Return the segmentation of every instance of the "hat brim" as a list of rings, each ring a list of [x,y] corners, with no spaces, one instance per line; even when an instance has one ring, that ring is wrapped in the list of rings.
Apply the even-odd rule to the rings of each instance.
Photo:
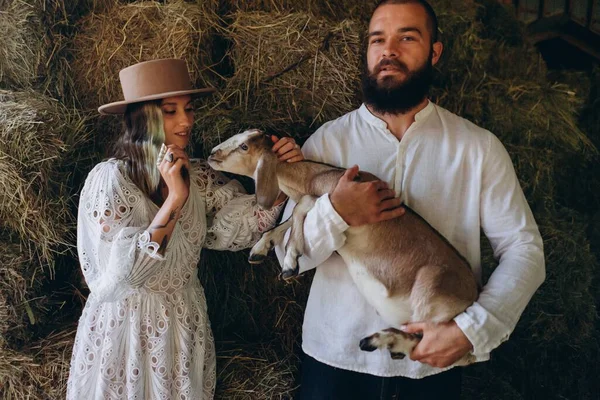
[[[113,115],[124,114],[128,105],[131,104],[160,99],[188,95],[207,95],[216,91],[216,89],[211,87],[206,88],[182,91],[178,91],[162,93],[149,96],[141,97],[131,101],[123,101],[115,102],[100,106],[98,109],[99,113],[105,115]]]

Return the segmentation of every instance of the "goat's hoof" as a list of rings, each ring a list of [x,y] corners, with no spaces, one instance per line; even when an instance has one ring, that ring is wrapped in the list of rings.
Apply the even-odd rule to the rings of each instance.
[[[368,338],[364,338],[361,340],[359,345],[361,350],[369,352],[371,352],[377,349],[377,347],[372,344],[369,336]]]
[[[284,280],[287,280],[294,277],[298,275],[298,268],[294,269],[290,269],[282,271],[281,275]]]
[[[267,256],[262,254],[250,254],[248,261],[251,264],[260,264],[264,262],[266,260]]]
[[[390,352],[390,355],[393,360],[400,360],[404,359],[406,355],[404,353],[398,352]]]

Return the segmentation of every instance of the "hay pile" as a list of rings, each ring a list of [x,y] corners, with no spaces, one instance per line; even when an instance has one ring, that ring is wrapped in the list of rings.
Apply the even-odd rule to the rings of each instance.
[[[0,84],[12,90],[0,92],[0,359],[0,398],[63,398],[74,322],[78,317],[86,292],[81,283],[77,261],[64,253],[73,242],[75,196],[92,164],[104,155],[99,152],[119,124],[116,118],[96,120],[94,142],[86,141],[84,115],[41,95],[55,92],[64,105],[80,104],[86,110],[120,98],[117,70],[138,61],[162,57],[185,57],[196,84],[222,86],[220,93],[201,103],[197,115],[197,150],[204,152],[243,128],[260,127],[274,133],[291,135],[301,142],[322,124],[358,106],[361,39],[372,2],[346,0],[338,2],[266,0],[184,3],[180,1],[119,3],[113,0],[51,0],[42,14],[48,25],[55,55],[47,65],[49,76],[42,84],[32,84],[39,92],[18,91],[20,83],[3,72]],[[581,79],[568,85],[547,79],[548,72],[536,51],[522,40],[522,28],[510,14],[493,0],[470,1],[434,0],[446,53],[438,67],[433,95],[439,104],[496,133],[508,148],[545,240],[548,277],[523,316],[510,340],[494,352],[492,361],[467,368],[464,385],[466,399],[593,399],[599,388],[593,383],[598,373],[599,337],[596,303],[600,302],[598,263],[592,252],[600,252],[600,234],[591,217],[600,218],[599,175],[587,170],[598,161],[598,104]],[[231,253],[204,251],[199,273],[207,295],[210,318],[217,342],[218,374],[217,399],[290,399],[295,394],[302,317],[312,274],[288,285],[277,278],[279,267],[274,259],[259,268],[247,265],[247,252]],[[21,27],[34,27],[42,7],[7,22],[18,39]],[[40,268],[40,260],[55,260],[55,280],[50,279],[51,268]],[[484,254],[487,275],[495,265],[488,247]],[[588,107],[578,124],[578,113],[586,100]],[[36,60],[26,48],[21,56]],[[23,72],[24,83],[36,80]],[[590,248],[588,232],[596,243]],[[220,58],[226,44],[227,58]]]
[[[73,196],[79,191],[82,171],[88,170],[93,157],[90,152],[86,117],[79,112],[68,108],[57,101],[32,91],[12,91],[0,90],[0,313],[3,321],[0,328],[0,393],[2,398],[59,398],[63,392],[72,339],[61,336],[48,336],[57,327],[62,330],[80,313],[81,305],[73,302],[73,287],[80,287],[78,276],[73,274],[73,254],[75,238],[75,209],[77,198]]]
[[[440,13],[440,26],[445,47],[445,52],[439,65],[433,95],[439,104],[498,135],[511,154],[524,190],[530,203],[552,202],[555,196],[555,183],[568,181],[569,177],[564,166],[567,159],[574,155],[579,159],[589,159],[598,153],[593,144],[577,125],[577,116],[585,98],[585,94],[576,92],[567,85],[550,81],[546,77],[547,71],[539,53],[529,44],[517,42],[513,45],[490,37],[489,28],[480,19],[503,7],[493,2],[487,1],[469,10],[472,19],[465,25],[464,14]],[[439,8],[455,7],[445,1],[433,2]],[[505,14],[506,22],[502,26],[514,24],[514,19]]]
[[[273,13],[277,14],[282,13],[296,12],[307,13],[334,21],[341,21],[349,19],[361,19],[366,20],[369,18],[371,10],[376,1],[374,0],[370,1],[340,0],[333,1],[311,0],[227,0],[224,2],[227,10],[235,12],[239,11],[246,12],[252,12],[257,11]]]
[[[41,315],[38,311],[43,307],[43,301],[39,303],[35,292],[40,290],[41,285],[40,278],[42,274],[36,277],[36,264],[31,254],[20,245],[3,241],[0,253],[0,262],[2,266],[0,273],[0,314],[2,321],[0,327],[0,347],[8,346],[18,348],[28,343],[32,338],[32,332],[27,328],[38,323]]]
[[[571,181],[574,171],[580,174],[598,155],[592,141],[578,126],[578,113],[588,94],[571,86],[548,80],[542,57],[512,28],[520,27],[511,15],[494,3],[435,1],[434,6],[438,12],[446,53],[438,68],[433,96],[439,104],[469,119],[499,136],[511,154],[524,189],[540,225],[546,246],[548,278],[526,311],[511,340],[495,352],[493,361],[470,369],[465,380],[465,391],[471,398],[508,399],[589,398],[594,392],[590,382],[597,369],[594,362],[598,355],[598,336],[592,277],[597,276],[598,264],[588,245],[586,215],[572,210],[577,205],[557,195]],[[286,23],[289,29],[277,31],[278,23],[288,17],[290,22],[303,15],[308,27],[315,19],[305,14],[270,14],[237,12],[226,34],[233,42],[231,55],[234,72],[227,83],[219,106],[207,109],[207,130],[201,130],[203,142],[207,147],[248,126],[259,126],[275,132],[285,132],[301,140],[328,118],[319,119],[312,99],[299,101],[297,88],[308,87],[325,69],[313,63],[313,70],[307,73],[295,68],[295,60],[302,60],[302,54],[313,53],[320,45],[322,36],[315,35],[303,43],[297,27],[302,24]],[[288,325],[289,332],[279,332],[276,323],[285,305],[272,299],[291,297],[301,311],[305,300],[307,281],[292,289],[277,284],[273,275],[249,278],[249,272],[237,270],[230,276],[220,276],[218,287],[207,287],[214,326],[222,326],[246,340],[256,340],[255,332],[260,331],[267,341],[274,335],[298,340],[301,319]],[[211,296],[213,290],[228,288],[228,295],[256,280],[259,285],[263,278],[271,288],[254,290],[251,297],[239,297],[224,303],[222,298]],[[349,96],[330,100],[332,118],[355,107]],[[359,54],[355,54],[346,75],[355,77],[348,84],[357,86]],[[254,398],[250,394],[256,380],[238,389],[236,398]],[[260,83],[272,76],[283,78],[271,87]],[[485,261],[488,275],[496,264],[489,253]],[[592,185],[579,193],[585,196],[599,189]],[[531,372],[531,365],[546,365],[544,371]],[[321,18],[322,26],[336,26]],[[359,48],[360,30],[353,45]],[[221,264],[233,265],[237,263],[224,259]],[[495,25],[489,26],[491,15]],[[224,334],[216,330],[217,338]],[[583,352],[569,350],[573,347]]]
[[[129,4],[116,3],[105,11],[100,13],[93,12],[78,22],[78,30],[73,40],[72,49],[72,70],[75,89],[82,106],[87,109],[96,109],[99,105],[122,99],[118,71],[137,62],[161,58],[184,58],[187,62],[192,80],[198,86],[211,85],[211,41],[210,31],[216,23],[216,15],[211,12],[209,7],[178,1],[163,4],[153,1],[142,1]]]
[[[66,395],[66,384],[68,376],[70,358],[75,332],[72,328],[60,332],[52,333],[45,339],[29,344],[26,349],[18,352],[8,349],[0,349],[0,396],[6,400],[39,399],[64,399]]]
[[[566,209],[560,209],[558,214],[537,214],[536,218],[544,241],[547,270],[546,280],[534,297],[523,315],[510,339],[493,353],[492,361],[469,369],[465,386],[470,389],[480,386],[480,379],[487,374],[504,375],[503,386],[508,390],[516,390],[523,399],[552,399],[556,398],[579,399],[593,399],[593,393],[597,393],[593,386],[600,369],[596,363],[600,350],[596,325],[598,321],[595,303],[596,290],[593,281],[598,272],[600,265],[591,250],[586,231],[590,225],[580,213]],[[493,257],[491,247],[484,241],[482,258],[488,276],[497,264]],[[498,392],[482,390],[479,399],[495,399]],[[542,370],[536,370],[531,366],[541,366]]]
[[[360,32],[360,25],[350,20],[335,23],[304,13],[292,13],[238,12],[232,16],[232,22],[223,32],[232,45],[229,55],[234,69],[233,76],[228,80],[216,105],[199,112],[203,117],[199,127],[201,141],[207,146],[212,146],[222,139],[222,133],[229,130],[226,135],[248,127],[259,127],[275,133],[306,136],[322,123],[351,110],[359,104],[358,95]]]
[[[277,342],[267,342],[263,340],[257,343],[245,344],[238,341],[233,343],[221,342],[217,347],[218,383],[215,397],[223,399],[239,399],[250,398],[255,400],[290,399],[297,388],[295,384],[295,376],[297,372],[298,358],[294,353],[286,353],[280,350],[281,344]]]

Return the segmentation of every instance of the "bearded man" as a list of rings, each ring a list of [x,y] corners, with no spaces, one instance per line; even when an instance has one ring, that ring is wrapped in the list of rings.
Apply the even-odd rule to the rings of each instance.
[[[301,370],[300,399],[441,399],[460,399],[461,369],[451,365],[470,351],[478,361],[488,360],[491,352],[509,337],[525,307],[546,276],[542,240],[517,178],[509,155],[496,136],[428,100],[434,65],[439,61],[443,47],[437,36],[437,18],[430,4],[420,0],[383,0],[377,6],[370,20],[362,85],[365,102],[360,108],[324,125],[308,139],[302,150],[307,159],[348,168],[332,194],[321,196],[304,223],[305,253],[299,260],[300,272],[316,268],[303,323],[302,348],[305,354]],[[358,347],[361,338],[388,327],[359,292],[337,250],[345,243],[345,229],[392,218],[402,218],[401,202],[411,207],[448,240],[467,260],[481,283],[480,231],[487,236],[500,263],[481,290],[478,300],[448,323],[437,324],[415,321],[403,327],[404,331],[424,335],[408,359],[394,360],[387,351],[364,352]],[[383,179],[375,184],[354,182],[359,167]],[[283,262],[284,246],[276,248],[279,260]],[[285,214],[290,215],[294,203],[287,205]]]

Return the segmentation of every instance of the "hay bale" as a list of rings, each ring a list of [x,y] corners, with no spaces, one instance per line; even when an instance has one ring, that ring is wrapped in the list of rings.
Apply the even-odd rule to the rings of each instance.
[[[69,61],[66,57],[65,52],[69,30],[69,26],[64,26],[56,20],[67,19],[67,14],[57,12],[55,8],[65,4],[60,0],[8,0],[0,3],[0,35],[3,39],[0,43],[0,88],[15,90],[29,89],[34,88],[40,92],[56,98],[64,99],[68,103],[72,103],[72,82],[69,72]]]
[[[0,42],[0,88],[30,88],[37,80],[52,49],[39,11],[32,3],[20,0],[7,0],[0,2]]]
[[[87,150],[83,146],[89,138],[86,128],[86,117],[74,110],[66,108],[56,101],[33,92],[20,92],[0,91],[0,188],[0,226],[18,233],[23,241],[30,243],[38,249],[42,259],[51,262],[55,252],[64,252],[74,241],[74,226],[72,190],[75,185],[74,180],[79,172],[77,167],[86,166]]]
[[[129,4],[117,4],[102,13],[93,12],[78,22],[78,31],[73,39],[72,60],[72,67],[75,89],[79,99],[84,108],[95,109],[102,104],[123,99],[118,76],[119,70],[138,62],[161,58],[181,58],[186,60],[192,81],[198,86],[211,85],[211,53],[210,30],[216,22],[216,16],[208,11],[206,7],[180,1],[163,4],[153,1],[142,1]]]
[[[361,27],[350,20],[335,24],[304,13],[287,14],[252,12],[238,12],[233,17],[233,21],[224,34],[233,44],[230,54],[235,72],[228,81],[218,102],[217,113],[231,110],[238,124],[298,134],[312,132],[320,123],[337,117],[358,106],[359,72],[358,63]]]

